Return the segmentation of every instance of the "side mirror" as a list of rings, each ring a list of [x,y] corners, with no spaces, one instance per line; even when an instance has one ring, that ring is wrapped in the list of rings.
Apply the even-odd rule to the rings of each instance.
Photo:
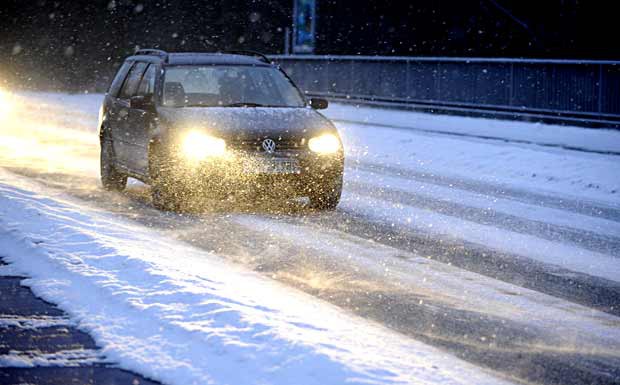
[[[328,102],[326,99],[318,98],[311,98],[309,101],[309,105],[314,109],[318,110],[325,109],[328,107]]]
[[[152,96],[147,96],[137,95],[139,96],[134,96],[130,98],[130,109],[137,109],[147,111],[155,111],[155,105],[152,99]]]

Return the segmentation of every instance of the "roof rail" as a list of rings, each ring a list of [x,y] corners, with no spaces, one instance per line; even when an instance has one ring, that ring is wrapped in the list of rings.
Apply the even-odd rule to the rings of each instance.
[[[271,64],[271,60],[265,55],[261,53],[255,51],[247,50],[228,50],[216,52],[218,53],[229,54],[242,55],[247,56],[251,56],[256,58],[263,62]],[[169,53],[163,50],[147,48],[143,49],[139,49],[135,51],[134,55],[154,55],[164,57],[167,61]]]
[[[243,55],[248,56],[252,56],[266,63],[271,63],[271,60],[265,55],[261,53],[255,51],[249,50],[225,50],[227,51],[222,51],[222,53],[229,54]]]
[[[168,53],[165,51],[157,49],[153,49],[148,48],[144,49],[139,49],[133,54],[136,55],[154,55],[167,57]]]

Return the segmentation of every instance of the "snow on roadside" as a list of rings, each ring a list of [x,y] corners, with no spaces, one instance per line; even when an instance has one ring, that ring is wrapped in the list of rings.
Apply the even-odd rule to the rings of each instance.
[[[497,186],[498,190],[505,186],[544,193],[555,196],[562,196],[589,201],[601,201],[620,206],[620,175],[617,171],[617,165],[620,160],[619,156],[579,153],[562,150],[549,150],[510,144],[422,134],[402,130],[338,123],[343,135],[350,163],[359,162],[387,165],[394,165],[401,168],[414,170],[432,175],[443,175],[466,181],[470,180],[481,181]]]
[[[29,108],[28,113],[34,115],[45,115],[48,121],[54,122],[60,127],[97,132],[97,122],[99,110],[104,96],[103,94],[73,94],[49,92],[19,92],[18,98],[27,102]]]
[[[503,382],[478,368],[439,350],[397,334],[379,326],[349,315],[328,304],[228,263],[212,254],[160,236],[159,232],[141,227],[89,208],[78,202],[4,171],[0,171],[0,241],[2,251],[17,270],[31,277],[27,282],[36,294],[66,310],[80,327],[90,332],[102,348],[102,354],[126,368],[169,384],[234,384],[261,383],[266,384],[397,383],[486,384]]]
[[[581,127],[519,121],[435,114],[393,109],[360,106],[351,104],[331,103],[325,115],[334,120],[352,121],[366,124],[387,125],[448,134],[467,135],[504,140],[521,141],[535,144],[559,146],[604,152],[620,152],[620,131],[611,129],[585,129]]]
[[[498,186],[498,191],[503,186],[516,187],[558,196],[605,202],[620,207],[620,174],[617,169],[620,156],[595,154],[537,146],[421,132],[414,129],[401,129],[381,126],[395,120],[409,127],[442,127],[459,132],[476,134],[480,128],[508,139],[530,135],[532,140],[536,140],[540,132],[545,132],[545,143],[563,144],[569,136],[574,142],[591,143],[593,148],[620,150],[620,130],[591,130],[573,127],[548,126],[532,123],[424,114],[393,110],[384,110],[365,107],[357,108],[334,105],[324,114],[331,118],[346,119],[347,122],[336,122],[344,142],[350,165],[354,166],[356,162],[389,165],[430,174],[448,176],[465,181],[471,180],[482,181]],[[379,125],[356,124],[356,122],[368,121]]]

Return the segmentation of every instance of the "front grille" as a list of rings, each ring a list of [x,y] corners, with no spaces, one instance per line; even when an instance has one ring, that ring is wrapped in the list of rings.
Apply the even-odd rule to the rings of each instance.
[[[264,152],[262,145],[263,141],[267,138],[263,138],[259,139],[234,139],[228,142],[228,147],[235,150],[250,152]],[[280,139],[276,138],[272,138],[276,144],[275,152],[301,150],[305,148],[305,141],[303,140]]]

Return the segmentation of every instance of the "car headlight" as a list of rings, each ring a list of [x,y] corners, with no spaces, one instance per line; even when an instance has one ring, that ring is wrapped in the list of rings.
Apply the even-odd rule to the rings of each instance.
[[[219,157],[226,154],[226,142],[222,139],[197,131],[191,131],[186,134],[181,143],[181,149],[184,156],[192,160],[197,161],[204,160],[210,157]]]
[[[314,152],[321,154],[329,154],[337,152],[341,146],[340,141],[336,135],[330,134],[324,134],[317,137],[311,138],[308,143],[309,148]]]

